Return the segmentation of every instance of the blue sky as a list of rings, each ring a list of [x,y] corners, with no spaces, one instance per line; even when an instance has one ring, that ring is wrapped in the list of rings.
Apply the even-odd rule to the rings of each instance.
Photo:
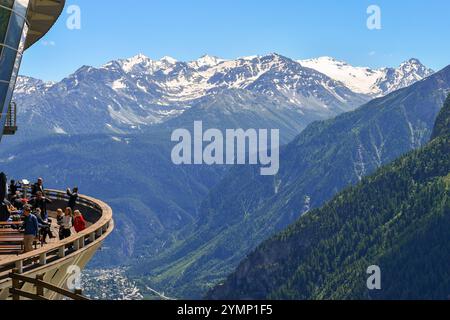
[[[229,58],[275,52],[297,59],[316,57],[325,55],[348,61],[352,64],[372,67],[395,66],[412,57],[418,58],[429,67],[438,70],[450,64],[450,42],[448,38],[450,30],[450,1],[445,0],[287,0],[172,0],[67,0],[67,6],[78,5],[81,10],[81,30],[69,30],[66,26],[68,14],[64,13],[56,25],[44,39],[26,52],[21,69],[22,74],[48,80],[59,80],[73,72],[83,65],[99,66],[113,59],[129,57],[142,52],[155,60],[170,55],[179,60],[192,60],[206,54]],[[368,5],[376,4],[382,9],[382,30],[369,30],[366,26]]]

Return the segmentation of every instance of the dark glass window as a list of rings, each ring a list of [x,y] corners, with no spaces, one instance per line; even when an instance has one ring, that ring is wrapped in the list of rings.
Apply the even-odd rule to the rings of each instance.
[[[14,0],[0,0],[0,5],[10,8],[12,8],[14,3]]]
[[[10,79],[10,83],[14,85],[15,85],[19,71],[21,62],[22,60],[22,55],[18,54],[17,53],[16,57],[12,71]]]
[[[7,83],[0,82],[0,113],[1,111],[2,113],[5,102],[5,101],[9,87],[9,84]],[[1,131],[0,134],[1,136]]]
[[[2,53],[0,57],[0,80],[8,81],[9,82],[14,65],[16,61],[16,59],[17,51],[11,49],[6,47],[4,47]]]
[[[5,38],[8,27],[9,20],[11,13],[11,11],[7,9],[0,7],[0,43],[3,43]]]
[[[22,56],[21,55],[17,55],[17,56],[11,78],[8,89],[6,93],[6,97],[4,105],[4,107],[7,107],[9,104],[11,100],[13,95],[14,89],[16,82],[18,73],[20,66]]]

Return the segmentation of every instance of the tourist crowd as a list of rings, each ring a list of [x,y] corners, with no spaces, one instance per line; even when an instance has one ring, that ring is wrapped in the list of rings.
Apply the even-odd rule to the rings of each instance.
[[[29,195],[23,185],[13,180],[9,182],[7,198],[0,203],[0,222],[19,222],[16,224],[12,223],[12,228],[20,229],[24,235],[24,251],[28,252],[33,250],[33,243],[37,240],[43,244],[47,243],[47,239],[55,238],[56,231],[60,240],[70,237],[73,232],[79,233],[86,228],[86,222],[81,212],[76,209],[78,196],[78,188],[67,189],[68,202],[65,209],[55,209],[56,226],[49,216],[47,205],[52,204],[52,200],[47,197],[43,183],[43,179],[39,178],[36,183],[31,186],[31,190]]]

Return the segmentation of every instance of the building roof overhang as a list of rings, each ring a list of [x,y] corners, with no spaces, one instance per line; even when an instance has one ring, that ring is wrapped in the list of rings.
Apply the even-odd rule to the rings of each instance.
[[[30,26],[28,33],[25,48],[26,50],[40,39],[47,33],[57,20],[61,14],[64,8],[65,0],[31,0],[29,9],[28,14],[28,19]]]

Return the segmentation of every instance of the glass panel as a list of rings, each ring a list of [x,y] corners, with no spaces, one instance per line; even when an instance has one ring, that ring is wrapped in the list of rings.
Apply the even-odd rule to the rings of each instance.
[[[10,79],[10,92],[7,93],[10,95],[9,98],[10,100],[12,97],[12,95],[17,78],[19,71],[22,59],[22,55],[21,54],[17,54],[16,58],[12,72]]]
[[[18,13],[23,16],[26,16],[28,7],[29,0],[16,0],[14,5],[13,10],[14,11],[17,13]]]
[[[9,26],[5,42],[5,44],[13,48],[17,48],[20,42],[20,41],[22,34],[22,30],[25,23],[25,19],[21,16],[16,13],[14,13],[11,17]]]
[[[4,47],[2,54],[0,58],[0,80],[8,81],[9,82],[14,65],[16,61],[16,57],[17,53],[16,51],[6,47]]]
[[[5,38],[8,26],[9,20],[10,14],[11,16],[11,11],[7,9],[0,7],[0,43],[4,43],[3,42]]]
[[[21,55],[18,55],[17,59],[16,60],[15,69],[13,77],[13,79],[9,84],[9,86],[7,90],[5,99],[4,104],[5,108],[7,108],[11,102],[17,78],[18,70],[20,66],[21,59]],[[6,113],[8,109],[4,109],[3,112]],[[0,124],[1,126],[1,122]]]

